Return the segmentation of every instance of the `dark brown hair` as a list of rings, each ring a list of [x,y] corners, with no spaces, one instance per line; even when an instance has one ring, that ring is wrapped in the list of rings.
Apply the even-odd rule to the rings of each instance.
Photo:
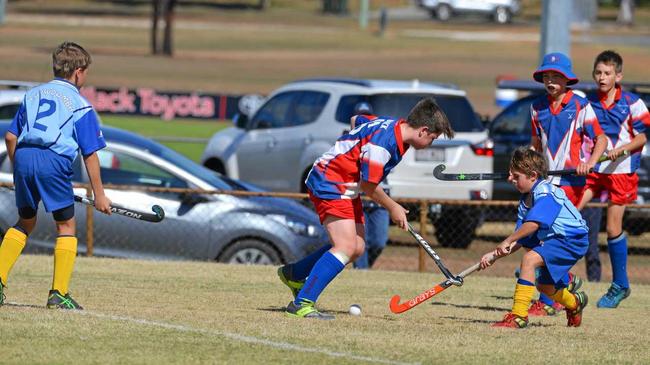
[[[53,69],[54,76],[57,77],[68,79],[72,76],[75,70],[80,68],[83,69],[87,68],[91,64],[92,59],[89,53],[81,46],[73,42],[67,42],[67,41],[60,44],[52,53]]]
[[[417,103],[410,112],[407,118],[407,122],[412,128],[427,127],[432,133],[442,134],[449,138],[453,138],[454,132],[445,113],[441,109],[433,98],[425,98]]]
[[[616,52],[612,50],[605,50],[598,55],[595,59],[593,68],[595,70],[598,63],[603,63],[607,65],[613,65],[616,73],[621,73],[623,68],[623,60],[621,56]]]
[[[522,173],[530,177],[534,171],[536,172],[539,178],[545,179],[548,175],[548,164],[546,158],[540,153],[529,148],[529,146],[523,146],[518,148],[513,152],[510,164],[510,170],[513,171]]]

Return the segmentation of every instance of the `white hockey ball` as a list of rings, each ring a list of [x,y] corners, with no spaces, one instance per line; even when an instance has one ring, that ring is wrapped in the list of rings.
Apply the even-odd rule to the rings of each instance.
[[[354,316],[360,316],[361,314],[361,308],[360,306],[356,304],[352,304],[349,309],[349,313]]]

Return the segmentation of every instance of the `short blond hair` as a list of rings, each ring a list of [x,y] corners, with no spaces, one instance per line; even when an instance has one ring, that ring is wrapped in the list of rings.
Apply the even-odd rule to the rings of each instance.
[[[87,68],[91,64],[92,59],[89,53],[81,46],[73,42],[66,41],[60,44],[52,53],[53,69],[54,76],[57,77],[68,79],[72,76],[75,70],[80,68],[83,69]]]
[[[518,148],[513,152],[510,164],[510,170],[524,174],[529,177],[532,176],[533,172],[536,172],[539,178],[545,179],[548,175],[548,164],[546,158],[540,153],[531,149],[529,146],[523,146]]]

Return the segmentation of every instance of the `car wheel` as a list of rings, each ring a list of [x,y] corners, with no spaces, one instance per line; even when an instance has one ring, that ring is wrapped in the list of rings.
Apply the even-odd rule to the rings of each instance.
[[[209,169],[225,175],[225,168],[223,163],[218,159],[214,158],[211,158],[206,161],[205,160],[204,166]]]
[[[443,3],[436,8],[436,18],[440,21],[448,21],[451,17],[452,14],[450,6]]]
[[[279,255],[272,245],[256,239],[242,239],[228,246],[219,256],[218,261],[223,263],[238,264],[272,265],[278,265],[282,263]]]
[[[466,249],[471,243],[475,236],[475,231],[480,221],[476,218],[476,214],[472,215],[470,211],[454,210],[449,210],[442,213],[439,219],[434,223],[435,231],[435,235],[440,245],[444,247]]]
[[[494,19],[496,23],[501,24],[505,24],[510,22],[512,18],[512,16],[510,12],[507,8],[503,7],[497,7],[494,14]]]

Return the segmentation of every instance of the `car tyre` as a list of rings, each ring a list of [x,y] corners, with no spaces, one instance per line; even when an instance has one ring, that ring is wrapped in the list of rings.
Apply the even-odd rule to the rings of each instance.
[[[435,236],[439,244],[443,247],[465,249],[469,246],[475,237],[475,231],[479,224],[479,220],[468,211],[456,210],[449,210],[442,213],[439,219],[434,222],[435,232]]]
[[[499,24],[505,24],[510,23],[512,19],[512,15],[511,13],[507,8],[503,7],[498,7],[495,9],[494,16],[494,21]]]
[[[445,4],[442,4],[437,7],[435,11],[436,13],[436,18],[440,21],[444,22],[448,21],[451,17],[452,15],[452,11],[449,5]]]
[[[278,265],[283,263],[280,256],[274,247],[270,243],[255,239],[248,238],[239,240],[228,246],[218,257],[218,261],[222,263],[241,264],[272,265]]]

